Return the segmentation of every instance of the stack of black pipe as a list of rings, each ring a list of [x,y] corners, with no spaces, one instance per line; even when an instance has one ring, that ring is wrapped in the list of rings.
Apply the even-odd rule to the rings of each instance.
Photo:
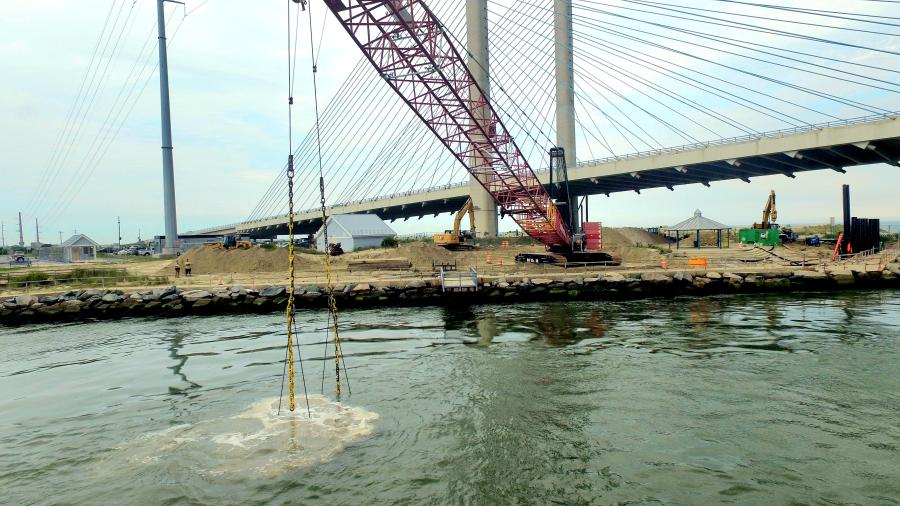
[[[880,247],[880,219],[869,219],[852,217],[849,238],[849,243],[853,253],[856,253]]]

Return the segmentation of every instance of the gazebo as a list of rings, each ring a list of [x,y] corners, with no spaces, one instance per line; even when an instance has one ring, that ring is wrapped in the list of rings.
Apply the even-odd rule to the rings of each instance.
[[[716,221],[703,217],[701,211],[697,209],[692,217],[668,228],[666,233],[668,238],[673,232],[675,236],[676,248],[680,248],[680,244],[681,236],[686,232],[696,232],[696,237],[693,244],[695,248],[701,248],[701,231],[716,231],[717,235],[717,239],[716,243],[718,248],[723,248],[723,231],[726,232],[725,236],[727,240],[730,227]]]

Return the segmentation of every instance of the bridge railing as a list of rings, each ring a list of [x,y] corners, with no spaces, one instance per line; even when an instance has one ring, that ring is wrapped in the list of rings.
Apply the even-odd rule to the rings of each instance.
[[[578,162],[577,167],[590,166],[611,163],[618,161],[634,159],[707,148],[707,147],[759,140],[767,138],[775,138],[829,128],[854,125],[889,119],[897,119],[900,111],[887,113],[877,114],[842,120],[837,120],[821,123],[804,125],[766,132],[751,134],[664,148],[631,153],[624,155],[613,156]]]

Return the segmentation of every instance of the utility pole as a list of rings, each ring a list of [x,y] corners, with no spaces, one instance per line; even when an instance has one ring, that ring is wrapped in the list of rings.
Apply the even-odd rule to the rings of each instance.
[[[176,204],[175,199],[173,149],[172,143],[169,90],[164,6],[165,0],[157,0],[157,17],[159,56],[161,123],[164,205],[165,235],[165,243],[162,254],[174,254],[177,235]]]
[[[58,231],[59,237],[59,243],[61,246],[63,242],[62,237],[62,231]]]
[[[121,238],[122,240],[121,233],[121,224],[120,217],[117,216],[118,235],[117,248],[119,250],[121,250]]]
[[[1,220],[0,221],[0,247],[4,247],[5,249],[5,224],[6,223]]]
[[[35,241],[36,243],[40,243],[39,228],[38,222],[38,218],[36,216],[35,221],[35,229],[36,237]]]
[[[477,86],[472,86],[469,92],[472,101],[480,99],[482,91],[485,99],[489,101],[490,89],[487,0],[466,0],[467,38],[469,57],[468,65]],[[476,235],[480,237],[496,237],[498,230],[497,206],[491,194],[483,188],[475,176],[470,176],[469,191],[474,207]],[[485,132],[489,130],[491,119],[490,108],[484,105],[473,110],[477,122],[481,124]],[[476,150],[471,156],[473,166],[481,166],[487,161],[483,160],[486,155]],[[478,134],[474,134],[478,143],[488,144],[489,140]]]
[[[24,241],[23,232],[22,219],[21,212],[19,212],[18,215],[18,221],[19,229],[18,227],[19,235],[19,245],[20,247],[24,247]]]

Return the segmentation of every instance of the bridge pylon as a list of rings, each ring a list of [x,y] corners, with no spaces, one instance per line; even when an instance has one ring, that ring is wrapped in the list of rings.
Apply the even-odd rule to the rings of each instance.
[[[489,67],[488,23],[487,0],[466,0],[466,7],[468,51],[470,55],[467,63],[470,70],[478,87],[473,86],[470,90],[470,96],[474,99],[480,98],[479,86],[488,97],[490,92]],[[498,222],[497,205],[489,192],[485,190],[474,176],[470,176],[469,185],[469,193],[474,203],[476,235],[480,237],[496,237],[498,232]],[[491,114],[489,107],[485,106],[476,111],[476,115],[483,124],[487,132]],[[474,158],[482,155],[474,154]]]

